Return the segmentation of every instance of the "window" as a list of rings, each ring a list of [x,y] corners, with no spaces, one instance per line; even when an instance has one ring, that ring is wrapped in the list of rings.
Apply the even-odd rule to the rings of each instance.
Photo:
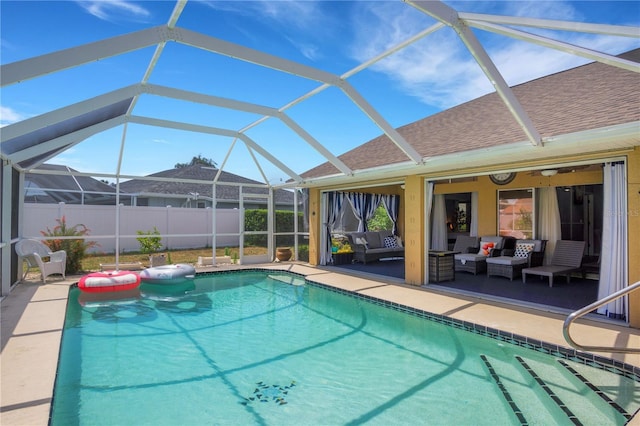
[[[534,194],[533,189],[521,189],[517,190],[508,190],[498,191],[498,227],[500,236],[510,236],[519,239],[529,239],[534,237],[534,231],[535,227],[534,218]]]
[[[393,223],[383,203],[380,203],[376,210],[374,215],[367,223],[367,228],[371,231],[389,230],[389,231],[393,230]]]

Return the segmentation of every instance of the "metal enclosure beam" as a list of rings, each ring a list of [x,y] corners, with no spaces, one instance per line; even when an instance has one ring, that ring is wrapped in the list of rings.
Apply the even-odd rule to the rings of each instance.
[[[563,52],[583,57],[592,60],[623,69],[635,72],[640,72],[640,66],[638,63],[614,56],[605,54],[589,49],[556,40],[515,29],[480,21],[467,21],[468,25],[484,30],[503,35],[549,48],[555,49]]]
[[[143,48],[162,42],[167,37],[165,25],[143,30],[67,49],[4,65],[0,67],[0,87],[16,83],[40,76],[70,68],[87,63]]]
[[[202,133],[238,138],[244,141],[269,161],[296,181],[303,181],[300,176],[283,163],[261,147],[254,141],[246,135],[232,130],[211,127],[199,125],[190,124],[179,122],[136,116],[132,116],[127,119],[128,122],[159,127],[163,127]]]
[[[439,1],[409,1],[407,2],[419,10],[448,25],[454,29],[494,87],[501,98],[524,132],[531,144],[537,146],[542,144],[541,136],[528,115],[479,41],[466,24],[461,20],[456,11],[443,3]]]

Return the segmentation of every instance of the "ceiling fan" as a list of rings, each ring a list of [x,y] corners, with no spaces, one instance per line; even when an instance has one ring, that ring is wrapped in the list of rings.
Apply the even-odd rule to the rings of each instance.
[[[573,173],[573,172],[589,170],[595,170],[600,166],[596,164],[592,164],[590,165],[579,165],[560,167],[552,167],[545,169],[532,171],[532,176],[552,176],[558,174]]]

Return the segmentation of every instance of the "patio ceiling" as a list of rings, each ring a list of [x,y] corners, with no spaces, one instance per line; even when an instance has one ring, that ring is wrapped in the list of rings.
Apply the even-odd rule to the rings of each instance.
[[[327,71],[176,25],[188,5],[186,0],[178,0],[165,25],[153,27],[3,65],[0,69],[0,81],[3,88],[88,64],[150,48],[155,48],[139,82],[121,87],[3,127],[0,142],[0,156],[21,171],[30,171],[93,136],[114,128],[123,127],[120,153],[124,151],[129,125],[144,125],[224,137],[233,140],[220,167],[224,170],[227,157],[237,148],[236,139],[243,143],[267,185],[269,181],[257,156],[285,174],[289,181],[271,185],[276,186],[310,186],[337,179],[342,180],[375,176],[395,170],[399,173],[419,170],[423,173],[446,165],[449,160],[444,155],[439,167],[437,160],[420,153],[377,108],[367,101],[367,88],[359,89],[350,81],[353,77],[383,60],[440,31],[453,30],[475,60],[524,136],[514,141],[522,152],[524,141],[529,148],[546,149],[541,145],[559,137],[545,139],[476,34],[476,29],[568,53],[635,73],[640,73],[638,62],[527,32],[520,28],[530,27],[539,29],[603,34],[638,39],[639,28],[459,12],[441,1],[406,1],[406,6],[424,13],[432,21],[422,31],[351,69],[340,74]],[[161,71],[167,50],[176,43],[213,55],[218,55],[305,80],[310,83],[308,92],[276,105],[268,106],[240,99],[213,95],[205,91],[191,90],[154,83],[151,78]],[[341,159],[340,153],[332,152],[324,141],[313,136],[312,131],[295,119],[289,111],[330,89],[337,90],[401,151],[404,161],[381,168],[359,169]],[[247,124],[234,127],[213,126],[209,123],[195,124],[186,120],[161,118],[137,112],[139,103],[163,98],[247,113],[254,119]],[[251,131],[275,120],[305,143],[310,151],[318,155],[319,164],[326,162],[333,167],[326,175],[305,179],[296,164],[286,163],[279,158],[270,142],[250,136]],[[112,174],[85,173],[94,176],[124,178],[133,178],[141,176],[122,173],[122,153]],[[581,135],[586,138],[599,137],[596,131]],[[199,66],[195,64],[185,64],[186,69]],[[502,152],[505,147],[496,147],[495,153]],[[494,153],[490,147],[483,154]],[[487,164],[492,160],[485,155]]]

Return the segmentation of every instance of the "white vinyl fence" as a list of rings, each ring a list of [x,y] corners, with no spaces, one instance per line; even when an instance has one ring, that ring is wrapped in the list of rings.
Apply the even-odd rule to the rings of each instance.
[[[161,207],[120,206],[119,215],[120,252],[139,251],[141,246],[137,240],[137,231],[153,231],[154,226],[162,236],[163,248],[170,249],[203,248],[213,246],[213,209]],[[116,248],[117,213],[115,206],[75,205],[57,204],[39,204],[25,203],[22,238],[44,238],[42,231],[52,230],[59,224],[56,220],[64,216],[68,228],[83,223],[89,230],[88,240],[98,242],[99,246],[90,250],[94,252],[114,253]],[[217,209],[215,213],[216,219],[216,247],[235,247],[239,246],[240,211],[236,209]]]

